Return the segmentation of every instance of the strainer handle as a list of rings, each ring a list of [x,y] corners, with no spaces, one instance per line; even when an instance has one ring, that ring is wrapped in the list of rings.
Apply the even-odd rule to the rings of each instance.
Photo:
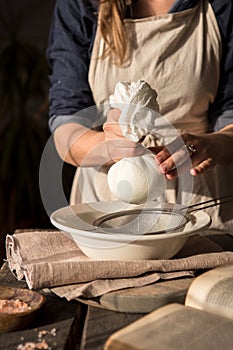
[[[204,209],[215,206],[231,202],[233,202],[233,194],[232,194],[230,195],[229,195],[218,197],[205,201],[191,205],[181,208],[181,211],[186,210],[188,210],[189,213],[192,212],[202,209]],[[220,202],[217,202],[218,201]]]

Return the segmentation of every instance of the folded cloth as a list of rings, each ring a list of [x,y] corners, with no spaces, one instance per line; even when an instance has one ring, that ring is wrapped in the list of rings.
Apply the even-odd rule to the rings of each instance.
[[[190,276],[194,275],[196,270],[213,268],[233,261],[233,252],[225,252],[217,245],[205,237],[195,236],[191,237],[179,253],[174,259],[158,260],[138,260],[133,261],[113,260],[109,261],[103,260],[93,260],[85,256],[78,247],[75,242],[59,231],[32,230],[28,230],[24,232],[16,232],[12,235],[7,235],[6,240],[6,254],[9,267],[11,271],[15,273],[18,280],[25,279],[27,284],[30,289],[37,289],[53,287],[51,290],[61,296],[65,296],[68,300],[78,297],[86,297],[90,298],[99,296],[108,292],[125,288],[143,286],[157,281],[161,279],[170,279],[185,276]]]

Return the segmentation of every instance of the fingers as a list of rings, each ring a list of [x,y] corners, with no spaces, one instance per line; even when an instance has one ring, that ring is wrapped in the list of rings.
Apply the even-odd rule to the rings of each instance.
[[[124,136],[122,133],[121,128],[118,122],[121,112],[119,109],[111,109],[108,113],[106,122],[104,123],[103,128],[105,135],[106,140],[110,140],[116,138],[123,138]]]
[[[161,171],[168,179],[172,179],[184,173],[189,171],[192,176],[197,176],[210,169],[213,168],[216,162],[214,160],[212,146],[212,142],[209,136],[195,136],[187,133],[182,135],[174,141],[165,147],[156,154],[155,159],[159,166]]]
[[[190,169],[190,174],[194,176],[196,176],[214,167],[215,163],[212,158],[209,158],[200,163],[196,166]]]
[[[114,109],[110,109],[107,115],[107,123],[109,122],[118,123],[121,113],[121,110],[116,108],[112,108]]]
[[[140,156],[144,154],[145,152],[145,148],[141,145],[125,138],[123,139],[116,139],[108,141],[107,140],[107,145],[109,160],[114,160],[112,161],[116,162],[123,158],[130,157]]]
[[[104,123],[103,128],[105,136],[106,141],[109,160],[118,161],[122,158],[129,157],[133,157],[142,155],[145,151],[145,148],[138,143],[128,139],[122,133],[121,128],[118,121],[121,113],[120,109],[111,109],[108,113],[106,122]]]
[[[187,160],[182,163],[181,163],[175,167],[171,170],[167,171],[167,173],[164,173],[167,179],[171,180],[178,176],[178,175],[182,175],[186,173],[190,170],[190,162],[191,161]]]
[[[124,138],[123,133],[122,135],[121,129],[119,125],[120,124],[115,123],[107,124],[105,123],[103,126],[103,130],[105,134],[105,139],[107,140],[111,140],[117,138]]]
[[[177,172],[179,169],[179,173],[184,173],[184,172],[189,170],[191,166],[190,161],[190,156],[185,145],[182,146],[182,147],[177,150],[171,155],[171,154],[166,147],[156,155],[155,158],[162,172],[163,173],[169,175],[166,177],[171,178],[177,176]]]

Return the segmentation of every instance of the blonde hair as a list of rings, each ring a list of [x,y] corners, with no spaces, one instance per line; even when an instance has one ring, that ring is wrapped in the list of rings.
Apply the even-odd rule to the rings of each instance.
[[[126,57],[127,43],[125,31],[124,26],[124,19],[127,6],[127,0],[99,0],[99,6],[98,23],[100,30],[101,35],[106,45],[106,49],[101,58],[103,59],[109,56],[113,57],[113,62],[118,65],[122,65]]]

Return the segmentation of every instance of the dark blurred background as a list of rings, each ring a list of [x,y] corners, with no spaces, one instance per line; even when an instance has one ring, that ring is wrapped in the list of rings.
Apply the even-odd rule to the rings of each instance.
[[[49,71],[46,59],[46,50],[49,31],[53,10],[56,0],[0,0],[0,7],[0,235],[0,254],[1,262],[5,252],[5,237],[7,233],[13,233],[16,228],[50,228],[51,224],[42,204],[39,188],[39,165],[44,146],[50,135],[48,128],[48,107]]]

